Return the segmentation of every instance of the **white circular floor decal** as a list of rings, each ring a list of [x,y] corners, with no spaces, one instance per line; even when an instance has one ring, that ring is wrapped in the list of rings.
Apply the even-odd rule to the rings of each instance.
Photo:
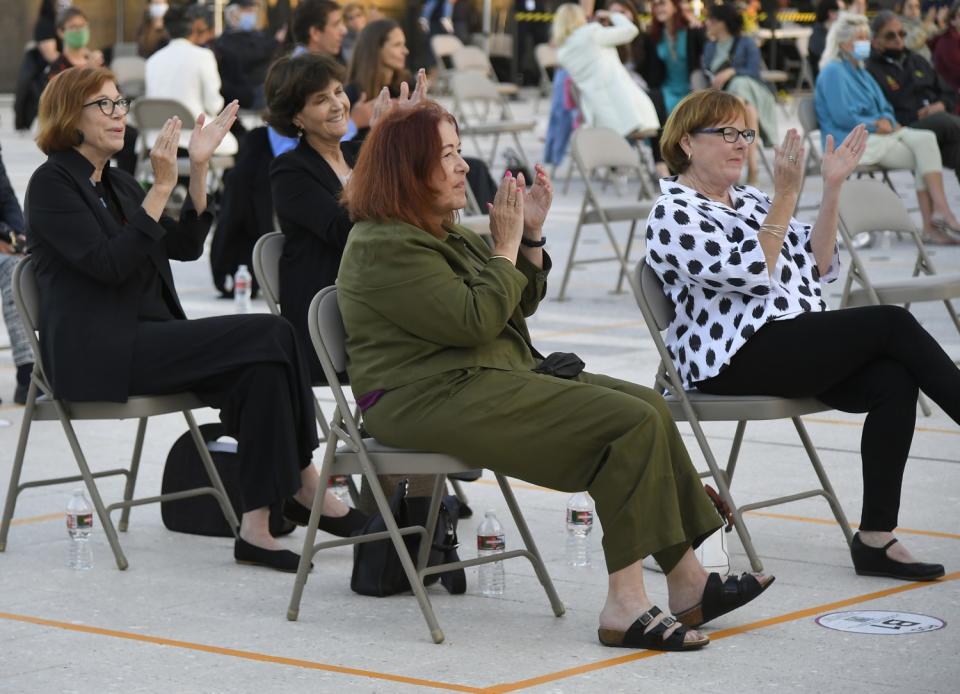
[[[815,622],[824,627],[845,632],[880,635],[906,635],[942,629],[946,624],[943,620],[922,614],[887,611],[849,611],[831,613],[818,617]]]

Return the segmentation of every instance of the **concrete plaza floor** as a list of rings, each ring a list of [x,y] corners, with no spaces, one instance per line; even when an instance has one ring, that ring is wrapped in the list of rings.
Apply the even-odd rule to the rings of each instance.
[[[506,562],[507,593],[499,600],[480,596],[475,571],[468,571],[468,593],[452,597],[436,586],[429,592],[447,640],[433,645],[413,597],[367,598],[350,591],[351,550],[342,547],[323,553],[309,579],[298,622],[285,619],[293,576],[234,564],[231,540],[176,534],[164,529],[157,505],[133,509],[130,530],[121,537],[131,568],[118,572],[101,531],[93,532],[94,569],[80,573],[68,569],[63,513],[72,485],[29,490],[20,497],[6,552],[0,555],[0,692],[406,692],[440,690],[473,692],[798,691],[850,692],[958,692],[960,675],[960,429],[936,406],[931,417],[919,417],[904,487],[899,536],[921,558],[945,563],[948,575],[936,583],[918,584],[855,576],[841,533],[823,500],[808,500],[747,516],[755,544],[776,583],[762,598],[706,627],[713,642],[701,653],[677,654],[606,649],[596,641],[597,616],[607,590],[598,530],[592,534],[593,566],[569,568],[564,559],[564,494],[517,482],[514,487],[567,611],[555,619],[528,563]],[[614,295],[615,264],[594,264],[573,272],[567,303],[555,301],[584,187],[575,180],[568,195],[558,194],[546,230],[555,265],[549,297],[530,323],[540,351],[577,351],[590,370],[651,384],[657,358],[631,294]],[[808,487],[816,480],[789,421],[749,425],[733,491],[740,503]],[[858,521],[862,485],[858,447],[862,416],[828,412],[804,418],[851,522]],[[946,627],[929,633],[871,635],[829,630],[816,622],[826,614],[853,610],[879,610],[926,615],[945,621]],[[58,423],[38,423],[32,431],[24,478],[73,474],[75,466]],[[117,467],[128,458],[136,428],[132,423],[80,423],[79,436],[96,468]],[[207,258],[173,268],[184,305],[191,318],[232,312],[232,304],[215,298]],[[43,159],[29,137],[12,132],[9,100],[0,100],[0,141],[8,171],[21,200],[31,172]],[[0,493],[5,495],[23,408],[11,406],[15,374],[7,351],[0,358]],[[157,493],[168,448],[185,429],[182,418],[170,415],[151,422],[137,492]],[[466,488],[476,515],[460,523],[461,555],[473,556],[473,536],[484,508],[494,508],[506,527],[508,549],[520,542],[490,473]],[[907,242],[884,236],[866,255],[883,276],[909,275],[913,263]],[[954,358],[960,358],[960,340],[940,304],[916,305],[914,312]],[[939,271],[960,271],[960,247],[933,248]],[[706,427],[722,460],[734,433],[732,424]],[[586,233],[579,257],[604,254],[608,247],[598,228]],[[540,128],[523,141],[530,157],[540,156],[547,104],[539,112]],[[654,601],[667,608],[664,577],[647,571],[647,587]],[[733,571],[750,568],[734,533],[728,536]],[[960,187],[950,171],[945,178],[951,205],[960,212]],[[123,490],[115,477],[101,482],[105,499],[116,500]],[[809,179],[802,204],[816,206],[821,181]],[[910,175],[897,174],[895,184],[913,206]],[[682,427],[695,461],[703,459],[688,428]],[[299,552],[304,533],[297,531],[283,542]],[[841,282],[828,286],[830,303],[837,306]],[[528,102],[514,109],[521,117],[533,112]],[[200,421],[214,421],[214,411],[199,412]],[[318,391],[325,408],[332,402],[328,392]],[[784,127],[795,120],[792,112],[782,114]]]

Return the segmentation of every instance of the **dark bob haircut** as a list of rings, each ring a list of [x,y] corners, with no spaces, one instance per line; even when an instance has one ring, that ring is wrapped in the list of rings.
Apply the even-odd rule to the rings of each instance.
[[[311,94],[326,89],[332,81],[344,82],[344,67],[333,58],[328,56],[305,53],[295,57],[286,56],[279,59],[271,65],[264,86],[267,109],[266,121],[277,131],[289,137],[296,137],[299,133],[293,122],[294,116],[302,110]]]
[[[725,26],[728,32],[733,36],[739,36],[743,28],[743,19],[738,9],[732,4],[723,3],[710,6],[708,13],[708,17],[716,21],[722,22]]]
[[[350,179],[343,191],[341,201],[348,209],[354,221],[372,220],[379,221],[398,220],[418,227],[438,237],[444,236],[444,232],[429,222],[436,193],[429,185],[434,172],[441,164],[442,145],[439,130],[440,124],[445,121],[457,126],[455,118],[437,103],[428,101],[413,108],[396,108],[381,119],[371,131],[362,148]],[[455,221],[456,212],[452,212],[445,221]]]

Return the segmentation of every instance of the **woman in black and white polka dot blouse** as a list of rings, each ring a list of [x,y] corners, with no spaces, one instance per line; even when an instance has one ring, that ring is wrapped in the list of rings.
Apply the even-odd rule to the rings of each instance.
[[[753,187],[736,185],[756,132],[746,129],[744,108],[736,97],[716,90],[703,90],[686,96],[669,117],[661,141],[664,159],[677,176],[661,180],[662,192],[647,222],[647,262],[656,270],[677,310],[667,333],[667,347],[685,385],[710,394],[815,397],[834,408],[849,412],[867,412],[861,442],[864,488],[861,523],[851,551],[857,573],[929,581],[945,574],[942,565],[917,562],[892,533],[897,524],[903,473],[914,431],[918,390],[924,392],[960,424],[960,370],[908,311],[896,306],[868,306],[827,312],[820,281],[833,281],[840,274],[836,238],[840,188],[862,157],[868,132],[858,125],[837,148],[829,137],[822,162],[823,194],[817,219],[811,227],[792,218],[803,176],[804,153],[799,135],[791,128],[775,155],[773,199]]]

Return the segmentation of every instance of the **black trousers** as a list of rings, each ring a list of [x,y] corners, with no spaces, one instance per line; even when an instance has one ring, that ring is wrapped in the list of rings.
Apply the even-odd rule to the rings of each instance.
[[[867,412],[861,439],[864,495],[860,528],[872,531],[892,531],[897,525],[903,474],[914,432],[918,389],[931,397],[955,422],[960,423],[960,371],[932,336],[903,308],[896,306],[870,306],[818,313],[807,313],[792,319],[769,322],[752,336],[721,373],[696,385],[704,393],[737,395],[756,394],[790,397],[815,397],[831,407],[846,412]]]
[[[938,112],[910,124],[911,128],[931,130],[936,136],[944,167],[953,169],[960,182],[960,116],[946,112]]]
[[[237,439],[243,492],[243,511],[257,509],[294,494],[301,486],[300,471],[311,463],[312,451],[318,447],[313,397],[309,385],[308,371],[292,327],[285,319],[269,315],[245,315],[138,323],[130,385],[130,394],[161,394],[191,391],[207,405],[218,409],[227,434]]]

